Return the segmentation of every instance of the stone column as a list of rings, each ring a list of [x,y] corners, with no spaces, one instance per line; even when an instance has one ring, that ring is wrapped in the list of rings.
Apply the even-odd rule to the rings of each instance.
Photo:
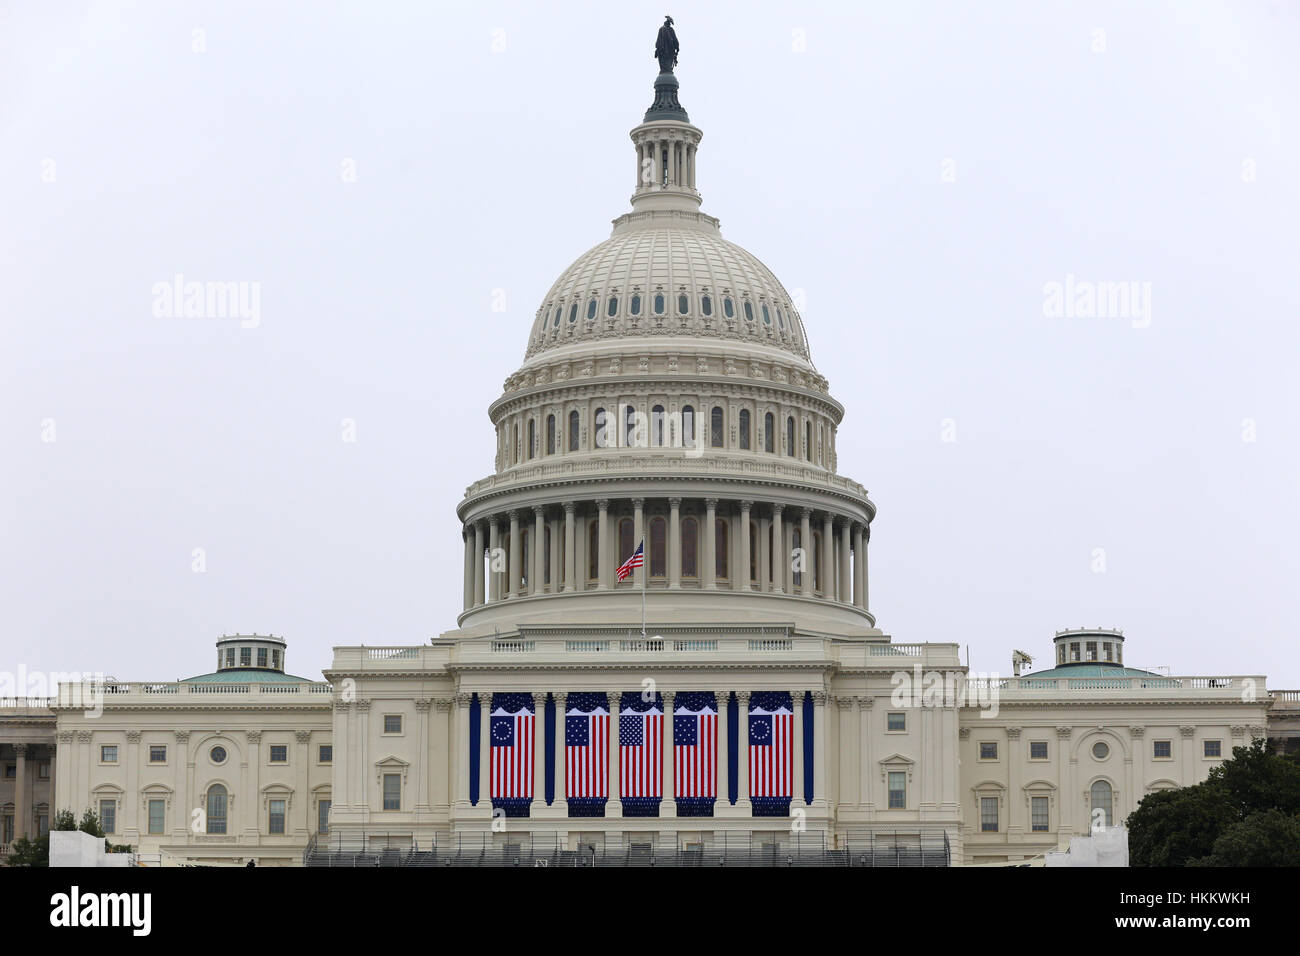
[[[176,742],[175,791],[173,800],[172,833],[179,838],[183,838],[188,831],[191,819],[191,813],[194,805],[192,788],[195,763],[188,747],[190,730],[173,730]]]
[[[738,691],[737,696],[739,715],[737,739],[732,744],[737,748],[738,756],[737,811],[742,815],[750,815],[752,808],[749,779],[748,730],[748,708],[750,695],[749,691]]]
[[[676,817],[673,737],[673,702],[675,698],[675,692],[661,692],[662,704],[664,713],[661,755],[662,800],[660,808],[660,817]]]
[[[875,809],[873,793],[876,779],[875,773],[873,739],[871,735],[870,715],[874,702],[874,697],[864,696],[857,699],[859,710],[859,734],[861,742],[859,748],[859,804],[861,809],[869,814],[873,814]]]
[[[516,598],[521,591],[522,573],[520,526],[518,510],[512,510],[508,513],[510,533],[508,578],[506,598]]]
[[[734,745],[730,743],[727,720],[727,711],[730,691],[715,691],[715,704],[718,713],[717,728],[717,764],[715,768],[716,792],[715,813],[719,815],[731,809],[729,797],[729,746]]]
[[[555,780],[554,805],[564,809],[567,796],[567,789],[565,777],[566,760],[565,743],[565,729],[567,692],[553,692],[556,705],[556,721],[554,763],[554,776]]]
[[[810,598],[813,594],[813,541],[811,533],[811,508],[800,508],[800,546],[802,551],[803,569],[801,576],[800,594]]]
[[[618,713],[621,694],[612,690],[607,696],[610,719],[608,739],[608,799],[606,810],[606,817],[622,817],[621,796],[619,785],[619,752]]]
[[[545,751],[544,714],[546,693],[532,693],[532,699],[534,706],[534,752],[533,756],[534,770],[533,799],[535,808],[545,807]]]
[[[667,566],[670,589],[679,589],[681,585],[681,543],[680,510],[682,499],[678,497],[669,498],[670,510],[667,539],[668,543]]]
[[[862,607],[869,610],[869,546],[871,534],[870,524],[864,527],[863,536],[862,567],[861,577],[862,585]]]
[[[474,549],[474,533],[471,525],[465,524],[463,533],[465,554],[464,559],[463,606],[463,610],[468,611],[473,607],[474,585],[473,557]]]
[[[491,790],[490,715],[492,694],[479,691],[480,703],[479,768],[480,779],[479,794],[479,808],[486,808],[488,815],[492,814]]]
[[[828,511],[823,516],[821,565],[820,581],[824,598],[828,600],[833,600],[835,591],[835,577],[833,529],[833,517]]]
[[[609,504],[608,499],[598,499],[596,503],[598,508],[598,556],[597,560],[598,576],[598,589],[609,589],[611,571],[606,560],[608,550],[609,534],[608,508]]]
[[[701,571],[704,589],[716,589],[716,511],[718,499],[709,497],[706,501],[706,514],[703,531],[704,556]]]
[[[462,811],[469,807],[469,767],[468,763],[469,743],[469,708],[471,701],[471,695],[467,693],[457,693],[454,698],[454,710],[449,741],[449,757],[450,771],[454,786],[453,797],[455,806]]]
[[[312,733],[310,730],[296,730],[295,734],[296,746],[294,769],[295,789],[286,805],[286,820],[285,831],[286,835],[296,832],[304,838],[316,829],[313,818],[312,796],[309,785],[308,771],[310,758],[310,750],[309,745]],[[422,767],[425,759],[422,753],[419,762]],[[290,826],[290,821],[297,819],[297,824]]]
[[[758,547],[759,579],[758,590],[765,593],[771,590],[771,576],[769,546],[769,519],[760,516],[758,523],[759,542]]]
[[[529,593],[534,594],[544,593],[545,541],[545,508],[541,506],[533,506],[534,519],[532,566],[529,576],[528,587]]]
[[[738,572],[741,583],[739,589],[747,591],[752,589],[750,570],[751,538],[750,533],[750,514],[753,502],[749,500],[740,500],[740,559]]]
[[[633,551],[639,543],[645,543],[642,567],[634,569],[633,583],[638,590],[645,586],[650,558],[648,544],[645,540],[645,531],[644,510],[645,498],[636,498],[632,501],[634,509],[634,530]],[[619,561],[626,560],[630,555],[619,555]]]
[[[495,516],[490,518],[489,531],[489,548],[488,563],[489,585],[489,600],[493,603],[502,599],[502,588],[503,572],[496,567],[498,554],[500,550],[500,533],[499,524]]]
[[[792,799],[791,808],[806,804],[806,792],[804,779],[803,712],[803,690],[791,690],[793,714],[792,790]]]
[[[25,743],[17,743],[13,744],[16,757],[15,827],[14,832],[15,840],[29,837],[28,822],[30,810],[26,780],[27,772],[27,756],[29,749],[29,745]]]
[[[863,538],[863,527],[860,523],[853,524],[854,576],[853,602],[857,607],[865,609],[865,590],[864,586],[865,574],[865,550]]]
[[[245,836],[250,836],[255,844],[259,840],[261,803],[260,792],[260,776],[261,764],[260,743],[263,731],[259,730],[249,730],[245,732],[246,744],[246,783],[243,795],[244,807],[242,813],[236,812],[235,801],[231,800],[228,809],[228,823],[227,832],[233,834],[242,830]]]
[[[575,523],[576,503],[571,500],[563,504],[565,516],[564,539],[564,591],[571,592],[577,590],[577,572]]]
[[[850,532],[851,522],[847,519],[841,519],[838,523],[840,551],[840,556],[838,570],[838,582],[837,601],[844,603],[850,603],[852,594],[852,588],[850,580],[852,560]]]
[[[138,799],[139,793],[139,753],[142,731],[133,729],[126,732],[127,740],[123,805],[119,814],[119,824],[118,833],[125,837],[124,842],[131,842],[139,839],[139,823],[140,803]]]
[[[562,519],[557,516],[549,519],[547,523],[550,534],[550,579],[548,584],[544,579],[545,588],[548,593],[558,593],[562,590],[563,568],[562,564],[563,546],[563,528]]]
[[[417,747],[414,771],[416,788],[415,809],[417,811],[430,811],[429,775],[429,746],[430,714],[433,703],[432,698],[417,698],[414,702],[417,720]]]
[[[484,582],[484,562],[485,538],[484,523],[478,520],[474,524],[474,605],[479,607],[485,603]]]
[[[783,505],[777,503],[772,506],[772,547],[771,562],[772,592],[777,593],[783,593],[784,569],[788,563],[788,555],[785,550],[783,526],[782,519]]]

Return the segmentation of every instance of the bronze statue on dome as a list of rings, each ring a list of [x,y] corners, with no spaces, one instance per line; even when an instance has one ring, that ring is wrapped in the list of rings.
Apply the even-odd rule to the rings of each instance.
[[[673,20],[670,16],[666,16],[664,24],[660,27],[657,38],[654,55],[658,60],[661,73],[673,73],[673,67],[677,64],[677,55],[679,51],[679,44],[673,26]]]

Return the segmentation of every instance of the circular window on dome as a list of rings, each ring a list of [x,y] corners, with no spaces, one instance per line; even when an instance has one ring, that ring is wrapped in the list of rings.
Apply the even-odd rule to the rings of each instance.
[[[575,302],[571,307],[569,317],[569,321],[572,325],[572,323],[576,322],[578,306]]]
[[[608,301],[607,313],[609,317],[613,317],[617,314],[618,306],[618,300],[616,296],[611,296]]]
[[[1099,760],[1103,760],[1107,758],[1109,754],[1109,747],[1105,742],[1097,741],[1092,748],[1092,753],[1095,759]]]
[[[711,299],[708,295],[704,295],[701,300],[702,313],[706,316],[712,315],[712,306]]]
[[[763,317],[764,324],[770,326],[771,320],[769,310],[766,304],[762,304],[761,308]]]
[[[641,297],[638,295],[632,295],[630,302],[630,313],[633,315],[639,315],[641,311]]]
[[[753,313],[752,305],[747,299],[744,303],[744,311],[746,320],[752,322],[754,318]]]
[[[666,306],[665,297],[661,294],[657,294],[654,298],[654,310],[656,314],[663,314]]]
[[[679,314],[686,314],[689,309],[689,300],[687,294],[679,294],[678,307]]]
[[[594,319],[598,308],[597,300],[593,298],[589,301],[587,309],[587,319]]]
[[[210,759],[215,764],[223,764],[227,758],[227,753],[224,747],[218,745],[211,748],[210,753]]]
[[[732,299],[729,297],[724,297],[724,313],[727,318],[731,318],[734,317],[734,305]]]

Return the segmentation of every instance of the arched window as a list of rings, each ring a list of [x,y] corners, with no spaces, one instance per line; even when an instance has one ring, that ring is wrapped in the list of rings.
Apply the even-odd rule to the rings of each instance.
[[[593,298],[588,302],[587,317],[590,320],[595,318],[598,308],[597,299]]]
[[[528,459],[531,460],[534,456],[536,447],[535,438],[535,421],[530,418],[528,422],[528,431],[527,454]]]
[[[227,834],[227,822],[228,794],[224,785],[217,783],[210,786],[207,792],[206,803],[206,830],[207,834],[222,835]]]
[[[652,408],[651,423],[652,442],[656,446],[663,446],[665,442],[665,436],[664,432],[665,426],[665,418],[664,407],[661,405],[656,405]]]
[[[521,450],[518,424],[513,427],[514,457],[514,461],[516,464],[520,462],[521,458]]]
[[[637,417],[635,407],[630,404],[624,407],[625,422],[624,437],[624,443],[625,447],[634,447],[638,442],[638,438],[636,424]]]
[[[807,555],[802,555],[802,560],[796,561],[792,563],[791,583],[793,587],[800,587],[802,584],[802,573],[799,569],[803,566],[807,559]],[[800,528],[792,526],[791,531],[792,554],[797,554],[802,545]]]
[[[568,450],[576,453],[579,449],[580,420],[578,411],[574,410],[570,412],[568,419]]]
[[[654,298],[654,310],[656,314],[662,315],[665,311],[666,303],[665,296],[661,293],[657,293]]]
[[[619,523],[619,554],[615,557],[618,565],[630,558],[637,543],[633,540],[634,532],[634,521],[630,518],[622,518]]]
[[[529,578],[531,550],[530,542],[532,529],[524,527],[520,532],[520,556],[521,586],[526,589],[530,586]]]
[[[754,317],[753,314],[752,304],[749,300],[745,300],[743,304],[744,312],[746,320],[752,322]]]
[[[694,517],[687,517],[682,520],[681,561],[682,569],[681,573],[684,578],[698,578],[698,564],[697,560],[698,548],[698,523]]]
[[[547,418],[546,455],[553,455],[556,451],[556,422],[554,414],[550,414]]]
[[[679,294],[678,307],[679,314],[685,315],[689,310],[689,297],[685,294]]]
[[[793,458],[796,454],[795,439],[795,423],[793,417],[788,417],[787,422],[786,435],[787,455]]]
[[[733,300],[729,297],[724,297],[724,313],[727,318],[731,318],[734,317],[734,307]]]
[[[821,567],[822,545],[822,536],[820,532],[814,531],[812,534],[812,559],[811,561],[813,573],[813,590],[818,592],[822,587],[822,571]]]
[[[771,319],[767,304],[762,304],[761,307],[764,325],[771,325]]]
[[[557,309],[554,316],[553,324],[553,328],[558,328],[561,320],[562,312],[563,311],[562,306],[556,308]]]
[[[805,456],[808,461],[812,461],[813,455],[812,428],[810,422],[805,422]]]
[[[703,315],[708,316],[712,316],[712,303],[709,295],[706,294],[702,296],[701,303],[701,307]]]
[[[595,519],[589,521],[588,540],[588,580],[593,582],[598,579],[600,567],[599,542],[599,525]]]
[[[576,302],[571,305],[569,317],[569,323],[572,324],[576,322],[578,309],[578,307]]]
[[[1093,822],[1098,822],[1107,827],[1113,826],[1113,792],[1110,784],[1104,780],[1098,780],[1092,784],[1090,791],[1090,802],[1092,813],[1101,808],[1104,812],[1104,821],[1097,821],[1095,817],[1092,818]]]
[[[721,518],[715,518],[715,572],[717,579],[725,581],[728,577],[728,528],[726,520]]]
[[[774,418],[773,413],[769,412],[765,414],[764,423],[764,450],[769,453],[774,452]]]
[[[750,446],[750,412],[746,409],[742,409],[739,413],[739,447],[743,450],[749,450]]]
[[[593,438],[593,448],[602,448],[607,447],[608,441],[606,415],[606,411],[602,408],[598,408],[595,412],[594,421]]]
[[[650,552],[649,556],[650,578],[664,578],[666,574],[666,533],[667,521],[662,517],[655,517],[650,520],[649,535],[649,542]]]
[[[640,315],[641,311],[641,298],[639,294],[635,294],[631,297],[630,304],[630,313],[633,315]]]
[[[723,409],[720,406],[713,406],[710,417],[710,437],[711,447],[720,448],[724,447]]]
[[[682,411],[682,425],[683,447],[690,448],[695,447],[695,411],[692,405],[685,405]]]
[[[608,301],[607,314],[610,318],[616,316],[618,308],[618,300],[616,296],[611,296]]]
[[[759,531],[757,522],[751,521],[749,538],[750,552],[748,557],[749,563],[749,570],[750,582],[758,582],[759,546]]]
[[[543,571],[542,584],[549,585],[552,579],[551,556],[552,538],[551,533],[551,529],[549,525],[544,526],[543,551]]]

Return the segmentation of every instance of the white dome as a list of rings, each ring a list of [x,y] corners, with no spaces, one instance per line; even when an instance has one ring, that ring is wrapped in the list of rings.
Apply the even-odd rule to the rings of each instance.
[[[531,332],[526,358],[566,345],[642,336],[733,339],[775,349],[811,362],[802,323],[784,286],[762,262],[739,246],[720,237],[711,219],[696,213],[680,226],[662,223],[666,216],[631,214],[619,220],[613,236],[580,256],[554,283],[540,307]]]

